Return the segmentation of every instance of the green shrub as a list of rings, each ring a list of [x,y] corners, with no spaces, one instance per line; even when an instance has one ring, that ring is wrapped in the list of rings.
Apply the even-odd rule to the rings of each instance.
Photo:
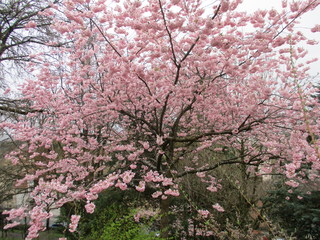
[[[109,222],[109,224],[105,226],[104,231],[100,239],[98,240],[112,240],[116,239],[121,240],[152,240],[157,239],[157,237],[156,232],[152,231],[150,231],[148,224],[135,222],[134,217],[134,211],[129,214],[116,219],[115,221],[111,222]]]

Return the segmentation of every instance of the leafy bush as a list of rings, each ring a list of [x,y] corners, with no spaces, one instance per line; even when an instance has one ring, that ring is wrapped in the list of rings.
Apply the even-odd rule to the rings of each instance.
[[[157,233],[154,226],[158,216],[141,216],[140,221],[135,221],[135,216],[144,210],[138,207],[141,203],[141,199],[139,199],[138,193],[133,191],[125,194],[121,191],[113,191],[111,192],[107,191],[102,193],[99,199],[95,202],[96,208],[93,214],[82,213],[82,216],[79,227],[80,239],[87,240],[107,240],[111,239],[124,240],[148,240],[161,239],[157,237]]]
[[[104,231],[100,239],[98,240],[111,240],[115,239],[124,240],[153,240],[157,238],[157,236],[156,232],[152,231],[149,230],[149,228],[148,224],[144,224],[136,222],[135,223],[134,216],[134,212],[133,212],[129,214],[110,222],[105,226]]]

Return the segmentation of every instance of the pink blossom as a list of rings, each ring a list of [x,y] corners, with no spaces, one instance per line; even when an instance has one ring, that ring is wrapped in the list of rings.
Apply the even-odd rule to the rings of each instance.
[[[287,0],[282,0],[282,7],[285,8],[287,7]]]
[[[145,182],[144,181],[140,181],[138,186],[136,186],[136,190],[140,192],[143,192],[145,189]]]
[[[149,170],[145,176],[144,175],[144,180],[147,182],[158,181],[158,182],[163,180],[163,177],[160,177],[158,172],[150,170],[150,172]]]
[[[9,93],[11,90],[10,88],[6,88],[6,89],[3,94],[5,95]]]
[[[137,165],[135,164],[131,164],[130,167],[132,169],[136,169],[137,167]]]
[[[78,199],[84,198],[85,195],[85,198],[89,201],[96,200],[98,197],[97,193],[101,191],[102,191],[102,189],[98,191],[93,190],[96,188],[92,188],[91,191],[91,192],[84,194],[84,192],[77,192],[73,193],[73,196]],[[95,187],[97,187],[96,185]]]
[[[311,27],[311,32],[320,32],[320,24],[315,25],[312,29]]]
[[[165,191],[164,194],[169,195],[175,196],[179,196],[180,194],[178,190],[175,190],[169,189]]]
[[[204,217],[205,218],[207,218],[210,213],[208,210],[198,210],[198,213]]]
[[[100,6],[96,6],[92,8],[92,10],[95,14],[96,13],[103,11],[105,8],[105,6],[101,5]]]
[[[285,183],[290,186],[295,188],[299,186],[299,183],[295,181],[291,180],[290,181],[286,181]]]
[[[220,204],[216,203],[217,204],[212,205],[213,208],[220,212],[224,212],[225,210],[224,209]]]
[[[93,213],[95,208],[95,204],[89,202],[89,204],[88,202],[85,206],[85,208],[87,212],[88,213],[92,214]]]
[[[161,191],[157,191],[153,193],[152,196],[153,198],[157,198],[162,195],[162,192]]]
[[[288,178],[292,178],[295,174],[297,167],[294,163],[289,163],[291,164],[287,164],[285,165],[286,169],[286,175]]]
[[[135,175],[136,174],[131,171],[127,171],[121,175],[122,178],[124,183],[128,184],[130,181],[131,183],[131,181]]]
[[[204,172],[197,172],[196,175],[200,178],[204,178],[206,175],[206,173]]]
[[[126,190],[127,188],[127,184],[125,183],[123,183],[119,181],[115,186],[116,187],[118,187],[122,190]]]
[[[307,43],[309,45],[314,45],[318,44],[318,41],[314,40],[308,40]]]
[[[163,138],[162,136],[158,136],[157,134],[156,142],[158,146],[160,146],[164,143]]]
[[[299,7],[298,2],[294,2],[290,4],[290,10],[293,12],[295,12],[299,10]]]
[[[232,135],[233,134],[235,135],[239,133],[239,130],[237,129],[233,129],[232,131]]]
[[[25,207],[21,207],[17,209],[12,209],[8,211],[8,210],[3,211],[3,214],[9,214],[9,216],[5,219],[9,220],[12,220],[16,218],[19,219],[23,219],[26,215],[25,210],[26,212],[26,208]]]
[[[225,12],[229,10],[229,4],[230,6],[229,0],[222,0],[220,10],[221,12]]]
[[[3,227],[3,229],[7,229],[12,228],[20,224],[20,223],[16,221],[12,221],[14,222],[8,224]]]
[[[162,181],[162,185],[164,186],[168,186],[173,185],[173,183],[172,178],[164,178]]]
[[[269,14],[271,18],[273,18],[277,15],[277,11],[274,9],[273,9],[269,11]]]
[[[218,190],[218,188],[212,185],[210,185],[210,186],[206,188],[208,190],[212,192],[217,192]]]
[[[33,28],[37,27],[37,24],[33,21],[29,21],[25,26],[25,28]]]
[[[146,149],[146,150],[150,148],[150,146],[148,142],[141,142],[141,144],[142,144],[144,149]]]
[[[72,215],[71,218],[71,223],[69,225],[69,231],[71,232],[75,232],[78,225],[78,223],[80,219],[80,215]]]

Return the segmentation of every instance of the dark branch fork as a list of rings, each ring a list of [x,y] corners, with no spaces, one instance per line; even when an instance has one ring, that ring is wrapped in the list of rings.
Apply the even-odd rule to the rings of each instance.
[[[0,111],[6,112],[9,113],[14,113],[23,115],[27,115],[29,113],[35,113],[39,112],[40,113],[44,111],[45,110],[39,110],[33,109],[27,106],[26,107],[22,107],[21,104],[27,104],[27,102],[20,100],[16,100],[4,98],[0,98]]]

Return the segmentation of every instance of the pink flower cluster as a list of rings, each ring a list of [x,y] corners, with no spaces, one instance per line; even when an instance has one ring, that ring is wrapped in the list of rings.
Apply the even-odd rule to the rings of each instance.
[[[95,204],[90,202],[88,202],[85,206],[85,208],[87,212],[88,213],[92,214],[93,213],[95,208]]]
[[[220,212],[224,212],[225,210],[224,209],[220,204],[216,203],[217,204],[212,205],[213,208]]]
[[[69,231],[71,232],[75,232],[78,225],[78,223],[80,219],[80,215],[72,215],[71,218],[71,223],[69,225]]]
[[[205,218],[207,218],[209,216],[210,212],[207,210],[198,210],[198,213]]]

